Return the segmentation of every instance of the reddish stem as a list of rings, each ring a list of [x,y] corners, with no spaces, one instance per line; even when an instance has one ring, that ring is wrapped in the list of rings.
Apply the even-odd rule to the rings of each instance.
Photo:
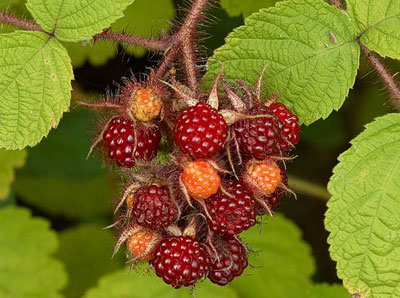
[[[44,31],[40,26],[35,23],[17,18],[9,15],[5,12],[0,12],[0,23],[5,23],[24,29],[32,31],[37,31],[44,32]]]
[[[161,79],[165,74],[172,63],[176,60],[179,53],[182,53],[182,59],[183,69],[186,75],[188,84],[193,91],[197,92],[199,88],[198,85],[198,75],[196,67],[197,58],[196,55],[196,49],[193,41],[196,37],[196,28],[198,24],[203,18],[203,14],[207,7],[209,1],[216,1],[214,0],[194,0],[190,9],[179,31],[171,36],[165,36],[159,40],[155,40],[132,36],[122,33],[113,32],[108,30],[94,36],[94,39],[100,39],[113,41],[124,44],[142,46],[154,51],[162,52],[166,52],[164,58],[159,67],[155,72],[152,78],[157,79]],[[7,14],[5,11],[0,14],[0,22],[7,23],[23,29],[45,32],[41,27],[34,23],[16,18]]]
[[[183,61],[187,79],[189,85],[193,91],[198,91],[198,85],[196,65],[196,60],[195,50],[194,46],[193,41],[196,31],[196,27],[203,17],[203,13],[208,5],[208,0],[198,0],[194,2],[194,3],[188,13],[182,26],[180,30],[177,34],[179,40],[181,44],[181,49],[183,56]]]
[[[339,0],[331,0],[329,1],[331,5],[335,6],[339,9],[343,10],[344,8],[344,7],[343,3]]]
[[[370,64],[374,67],[378,74],[381,80],[388,90],[391,96],[393,104],[395,105],[397,109],[400,109],[400,91],[398,86],[394,79],[394,75],[392,75],[384,65],[379,57],[372,52],[363,44],[359,42],[361,48],[363,52],[366,56]]]
[[[173,62],[176,58],[180,50],[180,48],[179,44],[175,44],[171,49],[169,49],[161,63],[158,66],[153,76],[153,78],[158,79],[162,79],[165,74],[168,70]]]
[[[171,42],[171,38],[165,37],[159,40],[156,40],[140,37],[131,36],[126,34],[106,30],[101,33],[94,36],[95,39],[109,40],[124,44],[128,44],[142,46],[151,50],[160,51],[164,51],[170,47]]]

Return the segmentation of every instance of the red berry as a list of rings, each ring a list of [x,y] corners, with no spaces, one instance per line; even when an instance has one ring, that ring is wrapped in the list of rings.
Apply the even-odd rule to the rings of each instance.
[[[135,164],[135,160],[139,160],[148,161],[152,159],[156,156],[159,145],[161,139],[161,135],[159,129],[155,127],[149,127],[141,125],[137,125],[136,131],[131,120],[123,117],[114,117],[109,123],[103,134],[103,140],[108,150],[108,154],[109,158],[115,161],[118,166],[129,167],[133,167]],[[133,153],[135,146],[135,131],[137,135],[137,144],[135,152]]]
[[[250,109],[248,113],[251,115],[271,115],[267,117],[249,118],[241,120],[235,123],[234,129],[237,141],[238,141],[239,145],[244,152],[259,160],[265,159],[269,155],[278,151],[277,145],[279,136],[279,122],[267,107],[263,105],[257,105]]]
[[[299,140],[299,121],[298,117],[289,110],[284,104],[280,103],[275,103],[269,107],[271,111],[278,117],[280,121],[281,131],[281,136],[279,139],[279,145],[282,152],[288,151],[292,149],[292,145],[298,144]]]
[[[220,234],[231,235],[237,234],[255,225],[256,221],[255,202],[250,192],[240,183],[234,180],[229,180],[224,182],[223,186],[226,192],[230,194],[230,195],[220,191],[205,201],[207,210],[211,218],[207,217],[208,224],[212,230]]]
[[[214,283],[221,286],[224,286],[230,282],[236,277],[240,276],[248,265],[248,263],[246,251],[242,244],[237,240],[233,238],[227,238],[226,241],[226,245],[224,253],[217,259],[210,265],[210,269],[208,274],[208,278]]]
[[[133,201],[132,213],[136,220],[137,224],[155,230],[164,228],[176,221],[179,213],[177,207],[171,198],[168,190],[166,187],[162,187],[155,185],[151,185],[149,186],[143,187],[136,191]]]
[[[200,102],[194,106],[183,110],[178,117],[174,129],[174,136],[175,142],[182,152],[189,155],[194,158],[210,158],[217,154],[222,148],[226,140],[228,133],[228,127],[223,117],[219,114],[217,110],[204,103]]]
[[[195,284],[203,275],[207,273],[209,260],[208,255],[204,246],[194,238],[190,236],[174,236],[166,238],[162,241],[155,252],[155,257],[152,263],[155,269],[156,274],[163,279],[165,283],[172,285],[175,288],[179,288],[182,286],[190,286]]]

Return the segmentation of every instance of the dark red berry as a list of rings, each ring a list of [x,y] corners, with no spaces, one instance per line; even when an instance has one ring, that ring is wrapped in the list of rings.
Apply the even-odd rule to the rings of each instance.
[[[152,262],[155,269],[156,274],[163,279],[165,283],[169,284],[175,288],[179,288],[182,286],[189,286],[193,285],[204,275],[208,272],[208,266],[209,260],[207,252],[203,245],[194,238],[190,236],[174,236],[163,239],[155,252],[155,257]]]
[[[219,260],[217,259],[210,265],[210,269],[208,274],[208,278],[214,283],[221,286],[224,286],[230,282],[236,277],[240,276],[248,265],[247,255],[244,246],[237,240],[233,238],[227,238],[226,241],[226,246],[224,252],[219,256]]]
[[[133,167],[135,164],[135,160],[149,161],[156,156],[159,145],[161,139],[161,135],[159,129],[155,127],[149,127],[141,125],[137,125],[136,129],[135,129],[131,120],[123,117],[114,117],[109,123],[103,134],[103,140],[108,150],[108,154],[109,158],[115,161],[118,166],[129,167]],[[135,131],[137,134],[137,138],[135,141]],[[135,142],[137,142],[136,147],[136,151],[135,148]]]
[[[189,155],[194,158],[211,158],[221,150],[226,140],[228,132],[228,127],[223,117],[219,114],[217,110],[204,103],[200,102],[195,105],[195,106],[187,108],[180,113],[177,119],[174,129],[174,136],[175,142],[182,152]]]
[[[137,224],[154,230],[158,230],[166,227],[176,221],[179,213],[177,207],[171,198],[168,190],[166,187],[162,187],[155,185],[151,185],[149,186],[143,187],[137,190],[134,196],[132,209],[132,213],[136,220]]]
[[[206,207],[211,219],[207,217],[208,224],[212,230],[218,233],[226,235],[232,235],[237,234],[255,225],[256,219],[255,202],[250,192],[240,183],[234,180],[228,180],[223,183],[224,191],[230,194],[229,195],[221,191],[212,196],[205,201]]]
[[[297,144],[299,141],[299,121],[298,117],[289,110],[284,104],[280,103],[275,103],[269,107],[271,111],[278,117],[280,121],[281,133],[281,137],[279,138],[279,142],[280,150],[283,152],[291,150],[293,145]]]
[[[257,105],[250,109],[248,113],[251,115],[270,115],[266,117],[252,118],[248,118],[238,121],[234,126],[235,135],[239,145],[244,152],[259,160],[263,160],[270,154],[278,152],[279,126],[279,122],[267,107],[263,105]]]

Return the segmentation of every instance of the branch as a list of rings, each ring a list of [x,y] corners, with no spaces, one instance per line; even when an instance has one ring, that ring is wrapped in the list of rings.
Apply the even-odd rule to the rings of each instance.
[[[167,37],[159,40],[154,40],[146,38],[140,37],[131,36],[123,33],[114,32],[109,30],[106,30],[94,36],[94,40],[98,39],[114,41],[119,43],[131,45],[142,46],[148,49],[158,51],[165,51],[170,47],[171,43],[171,39]]]
[[[389,91],[392,101],[396,108],[400,110],[400,91],[398,86],[394,79],[394,75],[392,75],[384,65],[380,58],[372,52],[363,44],[359,42],[361,48],[363,52],[366,56],[369,62],[374,68],[378,74],[381,80],[386,87]]]
[[[114,41],[120,43],[130,45],[142,46],[151,50],[158,51],[164,51],[170,47],[172,39],[168,37],[158,40],[154,40],[145,38],[132,36],[122,33],[113,32],[109,30],[106,30],[94,36],[94,40],[99,39]],[[0,12],[0,22],[12,25],[25,30],[45,32],[40,26],[35,23],[17,18],[8,14],[7,12]]]
[[[197,91],[198,89],[195,49],[193,43],[193,38],[196,33],[196,27],[203,17],[203,14],[208,4],[208,0],[196,0],[189,11],[182,26],[180,30],[177,34],[179,40],[181,44],[181,49],[183,56],[183,61],[187,79],[189,85],[193,91]]]
[[[37,31],[44,32],[44,31],[40,26],[35,23],[17,18],[9,15],[5,12],[0,12],[0,23],[3,23],[18,27],[19,28],[32,31]]]

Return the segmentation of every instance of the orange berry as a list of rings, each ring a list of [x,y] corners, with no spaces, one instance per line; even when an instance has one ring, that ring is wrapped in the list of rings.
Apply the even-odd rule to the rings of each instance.
[[[132,103],[130,107],[130,111],[135,118],[142,121],[149,121],[157,117],[160,113],[163,103],[162,99],[155,93],[153,89],[149,88],[139,88],[133,95],[132,99]]]
[[[252,182],[261,190],[264,195],[268,195],[271,194],[278,188],[282,181],[281,170],[277,163],[272,160],[268,159],[263,161],[258,161],[250,165],[248,169],[248,174]]]
[[[138,226],[137,225],[137,229],[135,229],[134,233],[130,236],[126,242],[128,250],[132,256],[134,258],[142,260],[152,260],[154,251],[161,238],[158,232]]]
[[[218,192],[221,184],[221,180],[219,176],[218,172],[210,163],[203,159],[195,161],[189,162],[184,166],[184,169],[182,175],[182,180],[188,192],[189,196],[195,199],[207,199],[212,195]]]

